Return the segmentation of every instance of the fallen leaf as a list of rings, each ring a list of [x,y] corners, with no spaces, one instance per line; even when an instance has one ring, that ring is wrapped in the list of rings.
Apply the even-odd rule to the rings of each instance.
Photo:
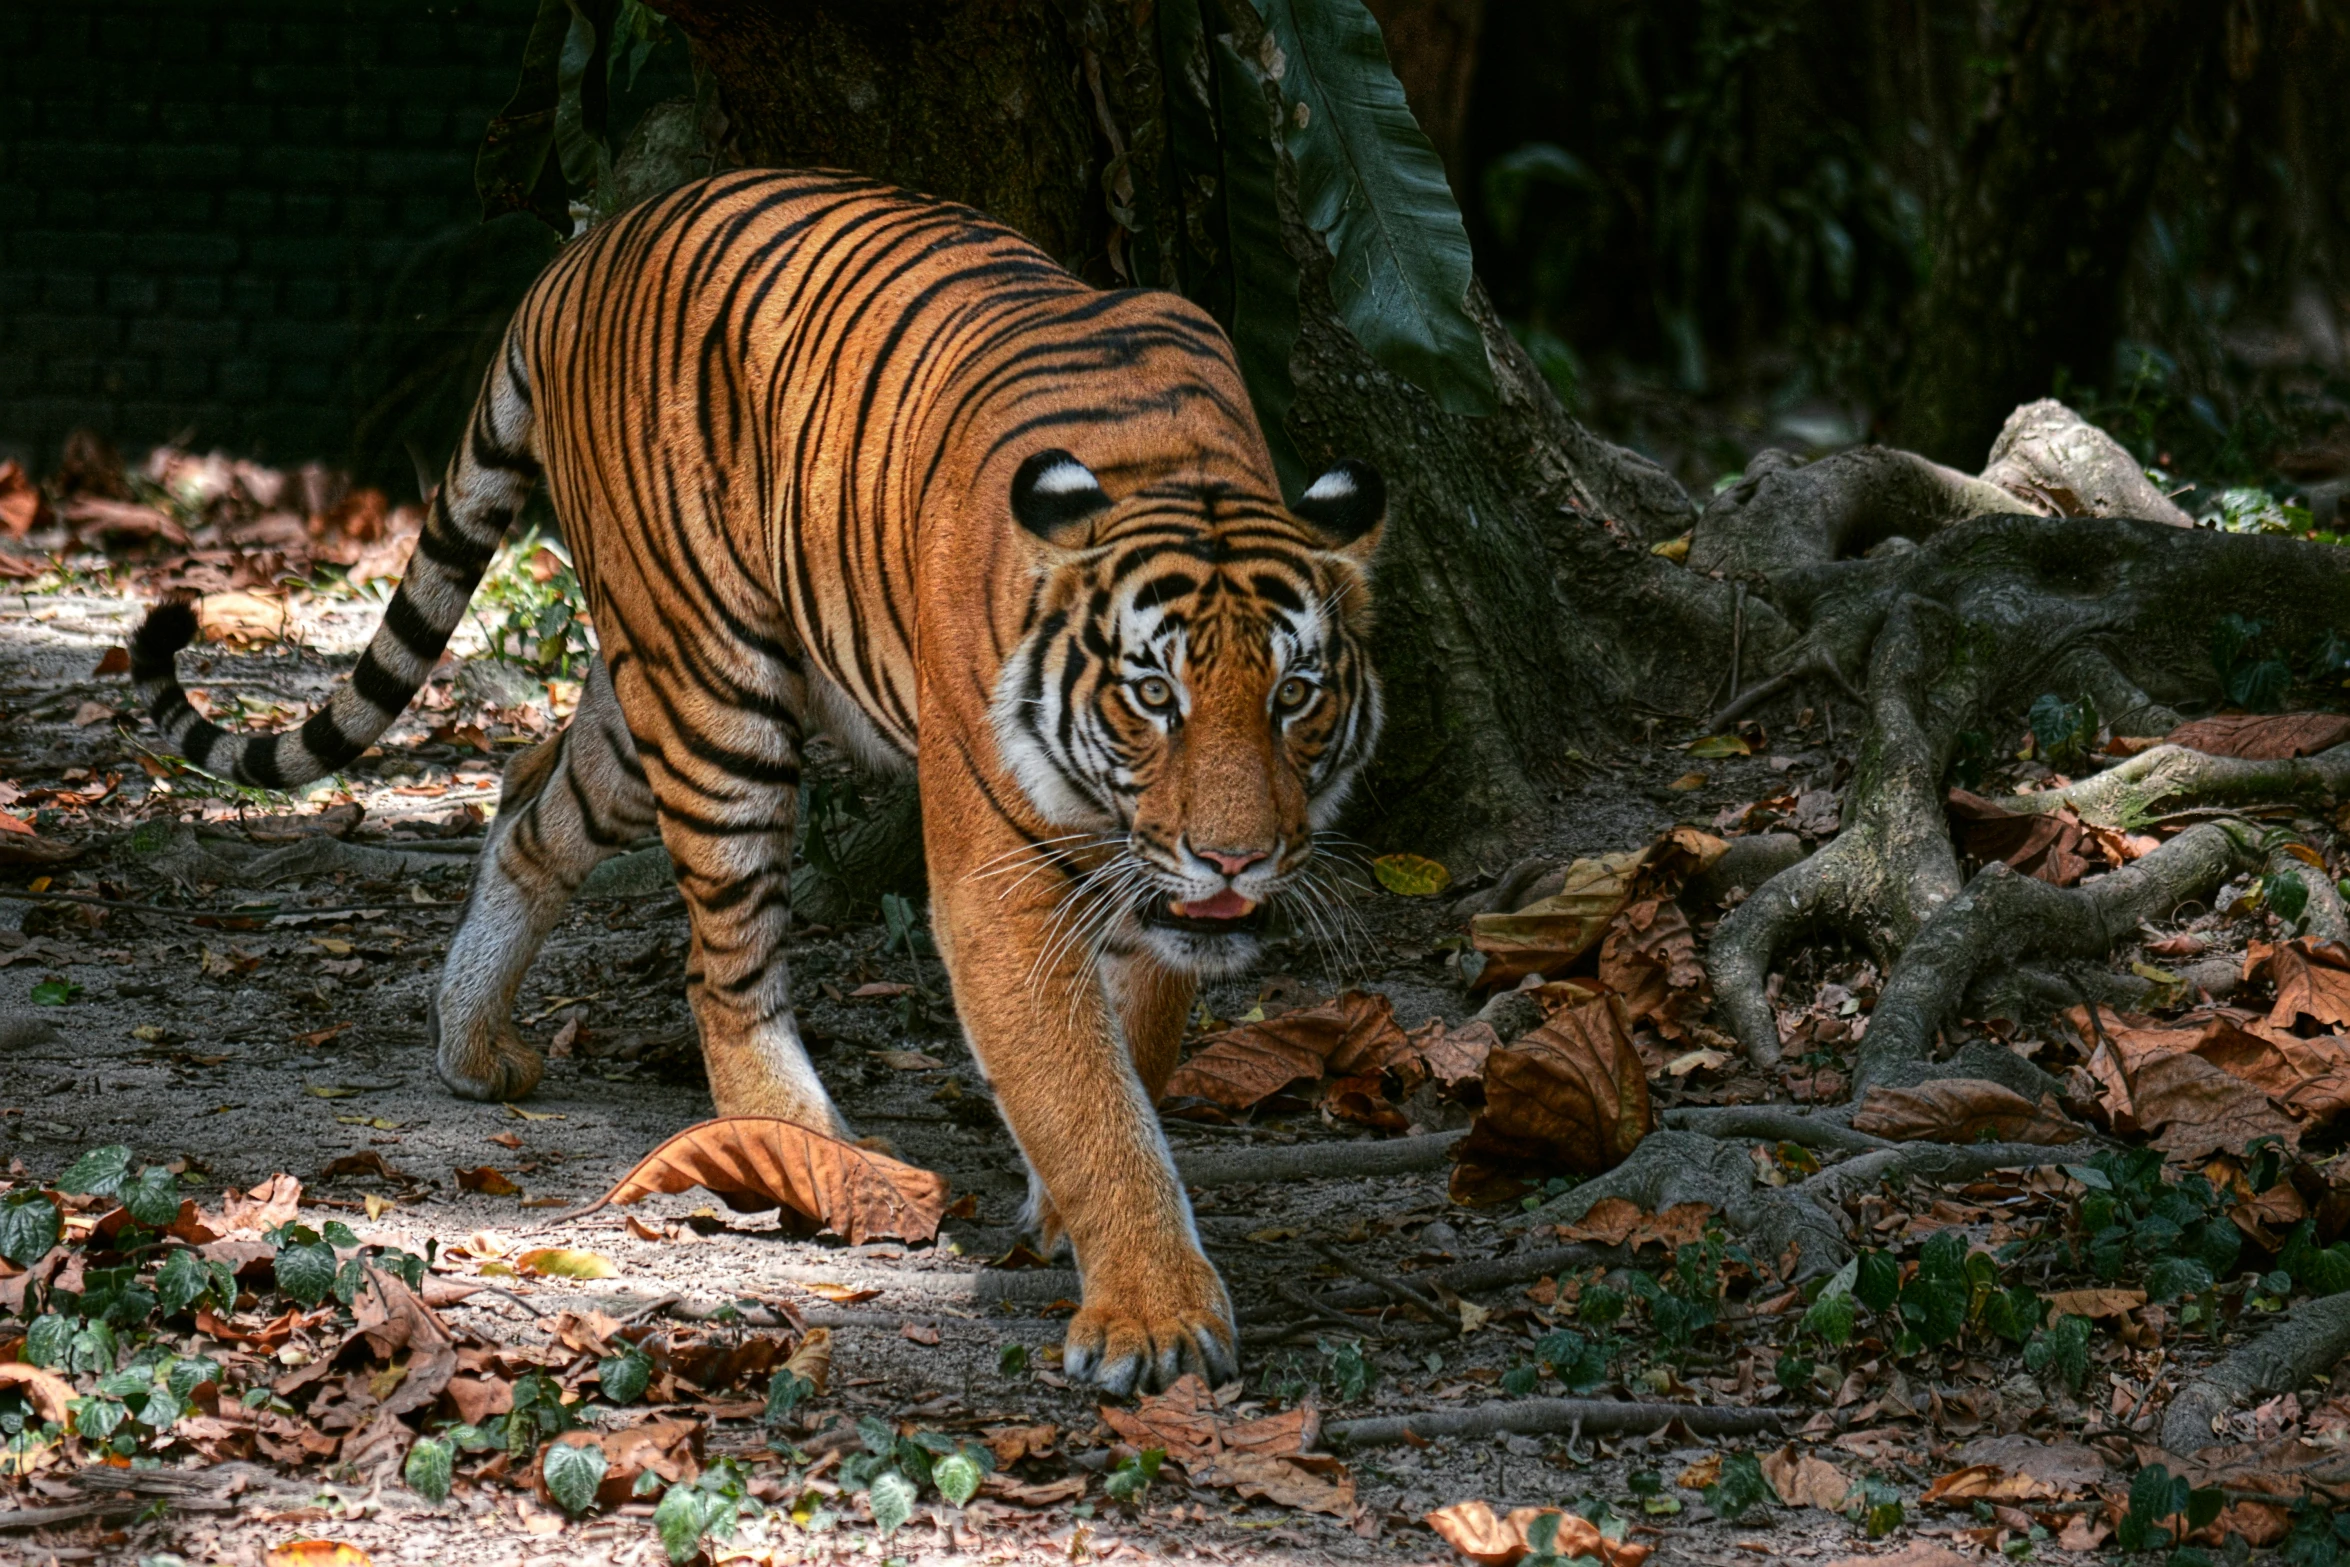
[[[291,628],[290,611],[286,600],[244,590],[204,596],[197,607],[203,641],[242,646],[266,645],[284,640]]]
[[[195,1217],[212,1239],[258,1234],[296,1219],[303,1186],[289,1174],[280,1173],[243,1193],[232,1190],[224,1193],[222,1207],[217,1216],[206,1210]],[[194,1235],[182,1235],[187,1239],[195,1239]],[[176,1225],[172,1233],[181,1233]]]
[[[2085,833],[2077,815],[2068,807],[2045,813],[2016,812],[1969,792],[1953,788],[1947,794],[1949,810],[1956,823],[1955,836],[1963,852],[1977,860],[2002,862],[2021,872],[2060,887],[2075,886],[2089,865],[2080,849]]]
[[[1635,1249],[1652,1242],[1672,1251],[1683,1245],[1700,1243],[1715,1209],[1701,1201],[1676,1204],[1654,1214],[1645,1213],[1627,1198],[1606,1197],[1593,1204],[1576,1224],[1556,1226],[1560,1238],[1612,1246],[1629,1244]]]
[[[912,993],[915,987],[909,983],[877,981],[864,984],[849,992],[849,999],[887,999],[901,997]]]
[[[1411,1058],[1413,1044],[1394,1020],[1391,1000],[1377,993],[1352,991],[1319,1006],[1292,1010],[1277,1017],[1243,1025],[1212,1036],[1168,1080],[1162,1098],[1200,1098],[1234,1111],[1249,1108],[1292,1084],[1332,1076],[1350,1076],[1381,1069]]]
[[[1025,1507],[1049,1507],[1076,1500],[1084,1495],[1090,1478],[1082,1473],[1047,1483],[1035,1484],[1021,1481],[999,1471],[985,1476],[981,1483],[981,1495]]]
[[[1693,758],[1712,759],[1750,756],[1753,747],[1741,736],[1726,733],[1707,736],[1687,746],[1687,754]]]
[[[2025,1478],[2049,1488],[2045,1494],[2061,1499],[2073,1499],[2091,1494],[2110,1477],[2110,1468],[2102,1452],[2076,1441],[2044,1441],[2019,1433],[1978,1438],[1961,1447],[1956,1455],[1961,1463],[1994,1465],[2010,1476]]]
[[[2013,1502],[2055,1498],[2058,1493],[2055,1487],[2026,1475],[2009,1475],[1999,1465],[1979,1464],[1946,1473],[1935,1480],[1920,1500],[1929,1503],[1959,1503],[1977,1500]]]
[[[910,1342],[928,1347],[936,1347],[941,1341],[941,1334],[935,1326],[909,1321],[901,1324],[900,1335]]]
[[[2078,1140],[2084,1132],[2065,1116],[2049,1095],[2037,1106],[2012,1089],[1983,1079],[1938,1079],[1907,1088],[1871,1088],[1852,1118],[1853,1129],[1896,1141],[1923,1140],[1950,1143],[1973,1143],[1984,1139],[2036,1143],[2067,1143]]]
[[[875,1057],[885,1065],[898,1071],[929,1071],[945,1069],[947,1063],[920,1052],[896,1049],[888,1049],[874,1052]]]
[[[1407,1035],[1412,1053],[1431,1078],[1448,1089],[1481,1080],[1490,1051],[1500,1046],[1499,1038],[1490,1024],[1474,1021],[1454,1029],[1439,1019],[1432,1019]]]
[[[1486,1104],[1454,1152],[1460,1168],[1525,1166],[1546,1171],[1596,1175],[1621,1163],[1654,1126],[1644,1063],[1633,1045],[1622,999],[1610,996],[1559,1012],[1510,1045],[1490,1052],[1484,1074]]]
[[[1451,873],[1444,865],[1434,860],[1408,853],[1397,853],[1376,858],[1370,862],[1370,868],[1382,887],[1399,896],[1412,897],[1432,897],[1441,893],[1451,884]]]
[[[1557,1509],[1520,1508],[1499,1519],[1486,1501],[1475,1500],[1456,1503],[1425,1515],[1423,1521],[1459,1553],[1487,1567],[1510,1567],[1533,1551],[1528,1531],[1539,1518],[1554,1517],[1558,1520],[1550,1547],[1553,1558],[1593,1557],[1605,1567],[1639,1567],[1651,1554],[1652,1546],[1608,1539],[1596,1526],[1578,1514]]]
[[[1688,877],[1711,865],[1728,847],[1723,840],[1686,826],[1675,828],[1644,849],[1572,862],[1565,870],[1560,891],[1515,912],[1480,914],[1471,919],[1471,945],[1487,959],[1475,982],[1482,991],[1514,984],[1528,974],[1562,971],[1598,943],[1617,914],[1639,896],[1671,897]]]
[[[303,1539],[268,1547],[263,1560],[266,1567],[372,1567],[372,1558],[358,1547],[346,1543],[315,1539]]]
[[[520,1274],[586,1280],[607,1279],[619,1276],[619,1269],[610,1259],[591,1251],[560,1248],[539,1248],[523,1252],[513,1260]]]
[[[2050,1320],[2070,1315],[2095,1320],[2120,1317],[2144,1305],[2147,1297],[2143,1290],[2112,1288],[2092,1288],[2054,1292],[2046,1298]]]
[[[2249,945],[2243,978],[2247,983],[2266,981],[2274,985],[2276,999],[2267,1020],[2272,1029],[2292,1030],[2302,1016],[2328,1028],[2350,1025],[2350,952],[2333,943],[2298,939],[2279,945],[2256,941]]]
[[[982,1437],[995,1457],[999,1469],[1006,1469],[1025,1458],[1047,1458],[1053,1455],[1060,1428],[1050,1423],[992,1426],[983,1430]]]
[[[655,1192],[679,1193],[701,1185],[740,1213],[781,1208],[856,1243],[885,1236],[918,1243],[933,1239],[950,1193],[944,1177],[776,1117],[719,1117],[685,1129],[666,1140],[592,1205],[627,1204]]]
[[[1666,785],[1667,789],[1677,792],[1691,792],[1703,787],[1709,779],[1705,773],[1693,771],[1679,776]]]
[[[1836,1467],[1810,1454],[1798,1456],[1791,1445],[1761,1458],[1760,1467],[1765,1478],[1784,1505],[1817,1508],[1833,1512],[1842,1509],[1851,1490],[1851,1483]]]
[[[572,1431],[557,1438],[555,1443],[599,1446],[605,1454],[606,1467],[597,1487],[596,1500],[605,1507],[619,1507],[637,1498],[639,1477],[650,1473],[664,1485],[691,1484],[701,1476],[706,1428],[696,1420],[656,1419],[614,1430]],[[529,1474],[534,1491],[542,1502],[554,1504],[544,1479],[544,1449]]]
[[[457,1169],[454,1173],[460,1189],[492,1196],[518,1196],[523,1189],[501,1171],[487,1165],[470,1169]]]
[[[1675,1484],[1684,1489],[1702,1490],[1719,1483],[1723,1457],[1720,1452],[1709,1453],[1689,1465],[1676,1477]]]
[[[823,1299],[842,1305],[855,1304],[878,1297],[882,1291],[874,1287],[861,1287],[824,1281],[802,1283],[801,1287]]]
[[[830,1329],[825,1327],[815,1327],[808,1330],[799,1344],[784,1362],[784,1369],[810,1383],[816,1395],[823,1396],[827,1390],[832,1351]]]
[[[2265,715],[2225,714],[2181,725],[2165,737],[2167,742],[2210,755],[2261,760],[2279,760],[2312,755],[2350,740],[2350,716],[2331,713],[2301,712]]]
[[[21,538],[38,526],[46,526],[54,520],[44,492],[29,478],[21,464],[15,458],[0,463],[0,529],[12,537]]]
[[[1227,1422],[1219,1415],[1214,1397],[1199,1376],[1187,1373],[1163,1394],[1141,1398],[1133,1409],[1101,1405],[1101,1417],[1119,1437],[1141,1450],[1157,1446],[1184,1469],[1193,1486],[1228,1488],[1243,1496],[1341,1517],[1352,1516],[1356,1502],[1352,1477],[1335,1457],[1310,1452],[1318,1434],[1318,1412],[1310,1405],[1254,1420]]]
[[[1597,973],[1602,984],[1623,997],[1631,1022],[1651,1022],[1667,1040],[1684,1038],[1688,1024],[1712,1008],[1713,994],[1705,968],[1696,955],[1695,934],[1678,903],[1669,899],[1647,899],[1627,905],[1610,923],[1601,947]]]
[[[2294,1148],[2306,1122],[2323,1123],[2350,1106],[2350,1055],[2338,1040],[2302,1040],[2272,1028],[2256,1034],[2226,1015],[2209,1015],[2170,1026],[2102,1009],[2094,1016],[2077,1005],[2065,1015],[2090,1051],[2087,1071],[2097,1086],[2099,1103],[2117,1132],[2150,1132],[2157,1147],[2185,1161],[2215,1152],[2242,1153],[2253,1139],[2269,1135]]]
[[[52,1371],[20,1362],[0,1362],[0,1387],[11,1387],[22,1393],[42,1420],[64,1424],[71,1418],[70,1403],[77,1396],[74,1387],[67,1379]]]

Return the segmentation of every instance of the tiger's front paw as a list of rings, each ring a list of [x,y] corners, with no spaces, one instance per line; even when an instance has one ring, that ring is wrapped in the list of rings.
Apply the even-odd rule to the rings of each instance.
[[[497,1101],[519,1099],[535,1088],[544,1073],[544,1062],[538,1052],[524,1041],[511,1024],[501,1019],[496,1025],[443,1034],[436,1003],[428,1009],[427,1029],[436,1042],[436,1067],[441,1078],[454,1094],[467,1099]]]
[[[1089,1381],[1116,1395],[1166,1388],[1188,1371],[1199,1373],[1212,1388],[1239,1376],[1238,1341],[1228,1296],[1212,1266],[1195,1255],[1179,1266],[1139,1271],[1127,1279],[1087,1281],[1084,1303],[1069,1325],[1064,1344],[1063,1373],[1078,1381]]]

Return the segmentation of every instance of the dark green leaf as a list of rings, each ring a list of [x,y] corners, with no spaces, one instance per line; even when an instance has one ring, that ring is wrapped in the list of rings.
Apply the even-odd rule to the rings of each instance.
[[[86,1440],[104,1442],[127,1419],[127,1411],[122,1404],[105,1397],[86,1397],[72,1400],[69,1405],[72,1415],[72,1429]]]
[[[2055,1374],[2077,1392],[2087,1373],[2087,1350],[2091,1328],[2087,1318],[2066,1315],[2047,1328],[2034,1334],[2024,1353],[2025,1367],[2035,1374]]]
[[[71,1003],[80,988],[63,978],[48,978],[35,983],[30,989],[30,999],[35,1006],[62,1007]]]
[[[110,1145],[85,1152],[58,1178],[57,1189],[69,1195],[89,1195],[105,1198],[115,1198],[128,1175],[132,1153],[126,1145]]]
[[[1223,212],[1227,220],[1231,300],[1229,330],[1249,394],[1284,485],[1296,490],[1310,479],[1288,435],[1285,420],[1295,395],[1289,360],[1299,332],[1298,270],[1282,239],[1276,195],[1279,133],[1267,81],[1257,63],[1240,55],[1227,34],[1217,34],[1212,43],[1224,154]]]
[[[75,1318],[52,1312],[36,1319],[27,1330],[22,1354],[26,1363],[45,1368],[58,1368],[66,1365],[79,1324]]]
[[[337,1262],[332,1248],[322,1243],[289,1245],[278,1252],[274,1264],[275,1281],[282,1291],[305,1306],[315,1306],[329,1294],[336,1282]]]
[[[2156,1256],[2146,1271],[2145,1280],[2150,1300],[2160,1302],[2198,1293],[2210,1287],[2213,1281],[2210,1271],[2201,1261],[2194,1258],[2174,1255]]]
[[[357,1247],[361,1244],[358,1236],[348,1225],[339,1220],[327,1220],[321,1228],[321,1238],[328,1244],[338,1249],[348,1249]]]
[[[1759,1459],[1751,1452],[1741,1452],[1725,1457],[1716,1483],[1705,1488],[1703,1493],[1709,1508],[1725,1519],[1734,1521],[1755,1505],[1766,1500],[1770,1493],[1759,1466]]]
[[[567,0],[540,0],[514,92],[488,126],[475,162],[475,182],[484,221],[510,211],[528,211],[567,237],[572,229],[560,167],[553,156],[558,64],[573,18]]]
[[[412,1445],[404,1466],[404,1479],[409,1487],[436,1504],[445,1501],[450,1493],[453,1476],[454,1446],[446,1439],[427,1437],[418,1440]]]
[[[1853,1295],[1873,1312],[1883,1312],[1892,1306],[1900,1292],[1900,1269],[1895,1259],[1888,1253],[1871,1250],[1860,1253],[1858,1271],[1852,1289]]]
[[[2295,926],[2306,910],[2309,898],[2309,889],[2298,871],[2289,870],[2264,878],[2264,900],[2269,910],[2288,926]]]
[[[762,1418],[765,1425],[776,1426],[785,1423],[794,1408],[815,1391],[813,1383],[787,1369],[779,1369],[770,1377],[765,1408]]]
[[[655,1508],[654,1521],[666,1553],[673,1564],[683,1564],[691,1560],[697,1552],[707,1521],[709,1496],[692,1485],[681,1482],[670,1487]]]
[[[979,1463],[960,1452],[940,1459],[933,1465],[932,1478],[940,1493],[950,1502],[959,1507],[967,1504],[976,1493],[983,1477]]]
[[[1008,1377],[1017,1375],[1026,1370],[1028,1365],[1028,1353],[1025,1345],[1014,1343],[1003,1346],[998,1355],[998,1374]]]
[[[53,1202],[36,1192],[18,1192],[0,1204],[0,1256],[21,1267],[27,1267],[47,1254],[57,1243],[61,1233],[61,1215]]]
[[[1303,218],[1326,242],[1335,260],[1329,284],[1333,302],[1352,334],[1381,366],[1422,388],[1450,413],[1483,414],[1494,408],[1495,394],[1483,337],[1466,304],[1471,275],[1470,245],[1440,159],[1412,116],[1390,65],[1378,24],[1360,0],[1260,0],[1260,10],[1283,59],[1269,63],[1281,92],[1287,145],[1295,166]]]
[[[542,1458],[542,1473],[550,1496],[571,1516],[577,1517],[592,1505],[608,1466],[608,1459],[602,1447],[592,1442],[577,1444],[558,1442],[546,1448]]]
[[[176,1397],[185,1400],[192,1398],[196,1389],[207,1383],[217,1383],[221,1370],[220,1364],[208,1356],[198,1355],[175,1360],[166,1376],[166,1384]]]
[[[1831,1295],[1824,1295],[1807,1310],[1802,1320],[1802,1326],[1830,1345],[1840,1347],[1850,1341],[1855,1327],[1855,1309],[1853,1295],[1847,1291]]]
[[[625,1405],[634,1402],[643,1396],[655,1368],[651,1359],[643,1350],[632,1346],[626,1353],[604,1359],[599,1364],[599,1385],[604,1397],[612,1403]],[[779,1371],[777,1376],[789,1378],[791,1373]],[[773,1405],[771,1381],[770,1410]]]
[[[119,1194],[122,1204],[134,1220],[151,1229],[162,1230],[177,1220],[181,1204],[179,1184],[170,1171],[157,1165],[143,1169],[135,1180],[125,1184]]]

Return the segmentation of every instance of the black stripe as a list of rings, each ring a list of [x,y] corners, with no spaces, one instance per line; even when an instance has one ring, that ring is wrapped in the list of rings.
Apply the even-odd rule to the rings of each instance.
[[[402,711],[414,694],[416,687],[392,673],[377,658],[371,646],[361,657],[350,678],[350,687],[364,700],[387,715],[395,715]],[[321,708],[319,716],[324,716],[328,709]]]

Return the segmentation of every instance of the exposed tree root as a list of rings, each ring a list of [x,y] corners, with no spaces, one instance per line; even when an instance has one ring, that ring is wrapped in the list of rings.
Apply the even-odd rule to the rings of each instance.
[[[1793,1252],[1791,1278],[1802,1281],[1834,1271],[1853,1255],[1842,1204],[1893,1174],[1932,1180],[1960,1179],[1998,1169],[2034,1166],[2070,1157],[2056,1148],[2032,1144],[1899,1144],[1856,1154],[1797,1184],[1774,1188],[1759,1181],[1745,1143],[1733,1137],[1670,1129],[1651,1133],[1622,1165],[1537,1208],[1522,1221],[1527,1224],[1573,1224],[1605,1197],[1624,1197],[1650,1212],[1693,1201],[1711,1206],[1763,1256],[1776,1264]]]
[[[1806,1148],[1864,1151],[1898,1147],[1896,1143],[1852,1128],[1849,1123],[1852,1112],[1850,1106],[1811,1111],[1773,1105],[1682,1107],[1666,1111],[1662,1119],[1667,1127],[1703,1132],[1716,1137],[1769,1139],[1790,1142]]]
[[[2219,1423],[2226,1414],[2256,1400],[2309,1386],[2350,1354],[2350,1292],[2319,1298],[2299,1307],[2181,1388],[2167,1407],[2161,1430],[2162,1445],[2171,1452],[2188,1455],[2222,1440]]]
[[[2255,760],[2215,756],[2172,745],[2156,746],[2091,777],[2058,789],[2001,798],[1994,803],[2016,813],[2048,813],[2070,806],[2084,821],[2133,832],[2191,808],[2236,809],[2278,805],[2333,806],[2350,790],[2350,745],[2339,746],[2305,759]]]
[[[1901,955],[1872,1013],[1856,1064],[1856,1093],[1885,1081],[1895,1069],[1927,1061],[1937,1035],[1979,972],[1992,963],[2030,958],[2102,961],[2142,920],[2166,918],[2183,901],[2205,897],[2230,875],[2262,863],[2256,834],[2248,825],[2230,821],[2197,825],[2137,861],[2071,889],[2061,889],[1994,862],[1926,922]]]
[[[1781,1429],[1786,1416],[1770,1409],[1588,1399],[1528,1398],[1464,1409],[1434,1410],[1329,1423],[1321,1429],[1324,1439],[1335,1445],[1363,1447],[1448,1437],[1476,1440],[1507,1434],[1606,1434],[1656,1431],[1676,1421],[1699,1436],[1749,1435]]]
[[[1236,1185],[1305,1179],[1356,1178],[1440,1169],[1450,1163],[1452,1146],[1466,1133],[1451,1131],[1397,1139],[1310,1143],[1279,1147],[1186,1152],[1177,1159],[1178,1172],[1188,1186]]]

